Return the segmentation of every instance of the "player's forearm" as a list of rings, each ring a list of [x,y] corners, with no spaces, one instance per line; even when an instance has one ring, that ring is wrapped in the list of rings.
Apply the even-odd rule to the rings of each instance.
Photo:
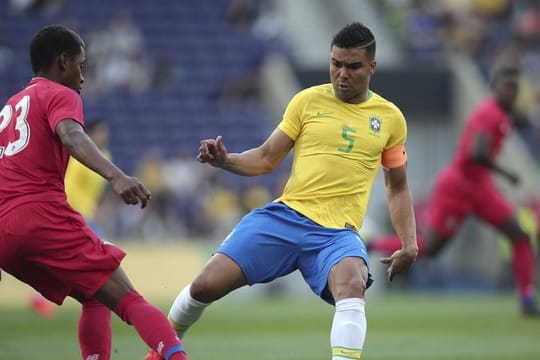
[[[270,161],[266,158],[264,153],[259,148],[255,148],[239,153],[229,153],[221,168],[234,173],[245,176],[255,176],[265,174],[271,172],[274,167]]]
[[[418,252],[418,248],[416,236],[416,226],[413,205],[412,196],[408,187],[406,187],[397,191],[388,191],[388,205],[390,216],[393,226],[403,245],[403,249],[416,253]]]
[[[68,150],[72,156],[82,164],[99,174],[109,181],[118,176],[124,175],[122,171],[107,159],[103,155],[96,145],[90,140],[86,134],[79,132],[74,132],[62,140],[64,145]]]

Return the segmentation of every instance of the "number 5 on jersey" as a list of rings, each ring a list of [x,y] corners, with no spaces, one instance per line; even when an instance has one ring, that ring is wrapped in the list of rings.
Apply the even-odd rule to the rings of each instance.
[[[351,135],[350,133],[356,133],[356,129],[348,127],[344,127],[342,131],[342,136],[348,143],[347,147],[342,147],[338,148],[338,151],[346,153],[350,153],[352,150],[354,146],[355,140]]]

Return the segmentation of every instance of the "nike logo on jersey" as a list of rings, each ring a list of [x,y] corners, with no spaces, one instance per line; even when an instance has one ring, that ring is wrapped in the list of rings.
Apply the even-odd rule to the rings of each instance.
[[[326,115],[333,114],[333,112],[328,112],[318,111],[317,114],[317,116],[322,116]]]

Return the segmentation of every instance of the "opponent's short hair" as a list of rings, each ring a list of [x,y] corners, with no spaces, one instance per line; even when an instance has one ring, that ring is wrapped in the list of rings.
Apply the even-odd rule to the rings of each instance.
[[[370,29],[361,23],[357,22],[354,22],[347,25],[336,33],[331,43],[331,47],[334,46],[347,49],[359,47],[366,49],[366,53],[371,60],[375,59],[376,45],[375,37]]]
[[[53,63],[55,58],[63,53],[69,56],[75,56],[81,53],[81,47],[85,48],[85,43],[79,35],[72,30],[63,25],[57,24],[46,26],[37,32],[33,37],[30,46],[30,58],[33,72],[35,73],[49,69]]]

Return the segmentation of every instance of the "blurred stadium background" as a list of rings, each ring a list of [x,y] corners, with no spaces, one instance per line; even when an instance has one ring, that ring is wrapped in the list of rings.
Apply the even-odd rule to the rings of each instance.
[[[290,97],[301,88],[327,81],[328,53],[332,35],[347,22],[362,21],[372,29],[377,39],[378,70],[372,81],[372,89],[399,105],[406,115],[409,128],[409,175],[414,197],[420,201],[428,197],[435,174],[450,159],[461,125],[472,106],[488,93],[487,71],[491,62],[502,53],[520,56],[523,73],[516,129],[502,156],[523,177],[521,186],[511,189],[500,183],[517,205],[534,210],[527,226],[536,234],[540,186],[538,163],[540,156],[540,4],[534,0],[293,0],[162,0],[156,1],[132,0],[1,0],[0,5],[0,102],[26,84],[32,75],[27,53],[30,39],[39,28],[49,23],[64,23],[79,32],[87,43],[88,70],[82,94],[86,120],[103,119],[112,127],[110,149],[114,160],[126,171],[140,177],[151,189],[154,195],[151,207],[143,211],[122,205],[112,193],[103,197],[96,219],[109,239],[128,249],[126,267],[141,291],[167,309],[177,291],[195,275],[212,251],[244,213],[278,195],[289,170],[289,159],[273,174],[256,178],[243,178],[196,164],[195,157],[200,139],[223,135],[229,151],[239,151],[259,144],[277,124]],[[405,302],[422,305],[401,308],[404,313],[411,309],[411,321],[419,321],[426,294],[437,293],[434,308],[454,316],[452,302],[462,306],[485,296],[495,302],[494,315],[503,310],[511,316],[518,314],[517,303],[509,299],[514,290],[502,240],[490,229],[470,221],[439,259],[418,262],[414,269],[389,288],[374,253],[373,270],[378,280],[370,294],[381,306],[375,321],[385,321],[384,306],[400,304],[391,297],[401,293]],[[362,234],[367,241],[372,235],[390,231],[382,179],[378,178],[375,185]],[[298,276],[233,295],[234,299],[271,296],[280,299],[301,294],[314,299]],[[6,276],[0,285],[0,318],[5,319],[12,309],[26,306],[29,289]],[[437,357],[441,359],[508,359],[495,344],[498,338],[485,339],[495,349],[489,354]],[[327,306],[308,308],[325,315],[321,328],[324,352],[330,315]],[[520,359],[540,359],[540,345],[528,342]],[[0,360],[3,349],[16,345],[0,335]],[[523,324],[515,326],[523,331],[538,334],[540,330]],[[423,358],[411,353],[410,358],[435,359],[429,350]],[[0,320],[0,328],[7,332],[11,323]],[[464,313],[474,317],[480,305]],[[383,350],[385,331],[381,331],[379,342]],[[460,301],[447,300],[459,293]],[[384,359],[373,352],[369,358]],[[11,354],[26,354],[17,348]]]

